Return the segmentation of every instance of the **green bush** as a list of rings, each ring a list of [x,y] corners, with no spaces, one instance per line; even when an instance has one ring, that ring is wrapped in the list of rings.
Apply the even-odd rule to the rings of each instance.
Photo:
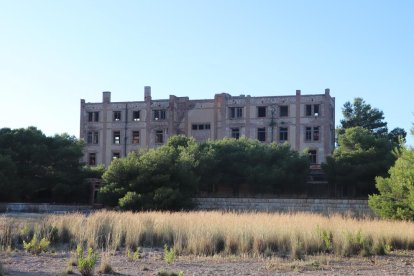
[[[130,191],[126,193],[125,196],[119,199],[119,206],[121,209],[122,210],[138,210],[142,208],[142,197],[141,195]]]
[[[35,234],[30,242],[23,241],[23,246],[26,251],[36,255],[41,253],[47,251],[48,246],[50,245],[50,241],[49,241],[45,238],[43,238],[39,241],[36,234]]]
[[[89,247],[88,250],[87,254],[85,257],[84,254],[83,249],[81,245],[78,245],[77,250],[77,263],[78,269],[81,275],[84,276],[90,276],[94,275],[94,270],[96,265],[97,259],[97,255],[93,250],[93,249]]]
[[[175,261],[176,257],[176,250],[173,248],[168,248],[167,244],[165,244],[164,247],[164,260],[167,264],[171,264]]]

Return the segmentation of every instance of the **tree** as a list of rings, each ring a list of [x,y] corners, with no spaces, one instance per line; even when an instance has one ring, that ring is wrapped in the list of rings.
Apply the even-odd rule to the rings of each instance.
[[[394,166],[390,168],[389,172],[390,176],[388,177],[376,177],[376,186],[379,192],[380,193],[369,196],[369,205],[375,213],[381,217],[385,218],[409,220],[414,220],[414,150],[404,146],[400,149],[399,156]]]
[[[368,130],[376,135],[385,135],[388,131],[387,124],[384,120],[384,116],[383,111],[378,110],[377,108],[373,108],[368,104],[361,98],[355,98],[353,103],[347,102],[343,105],[342,111],[344,119],[341,120],[341,126],[339,130],[340,135],[344,133],[346,129],[359,126]]]
[[[387,176],[387,172],[389,168],[394,162],[395,158],[392,152],[392,144],[388,141],[387,137],[377,136],[367,129],[360,127],[354,127],[345,130],[344,134],[339,136],[339,146],[334,152],[332,156],[327,158],[327,162],[322,165],[335,196],[361,197],[365,197],[375,192],[375,176]]]

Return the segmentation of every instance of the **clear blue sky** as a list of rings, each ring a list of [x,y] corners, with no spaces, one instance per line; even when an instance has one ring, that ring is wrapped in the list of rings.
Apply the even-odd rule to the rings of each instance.
[[[112,101],[126,101],[143,100],[143,86],[151,85],[153,98],[167,98],[171,94],[195,98],[212,98],[216,92],[227,92],[233,95],[248,94],[253,96],[294,94],[296,89],[301,89],[303,94],[322,93],[328,87],[336,100],[336,117],[338,126],[343,104],[361,96],[371,105],[383,111],[390,129],[399,126],[408,132],[414,120],[414,15],[414,1],[222,1],[205,0],[201,1],[73,1],[20,1],[0,0],[0,127],[18,128],[33,125],[49,135],[66,132],[79,137],[79,119],[80,99],[84,98],[87,102],[102,101],[102,91],[112,91]],[[414,146],[414,138],[409,134],[408,143]]]

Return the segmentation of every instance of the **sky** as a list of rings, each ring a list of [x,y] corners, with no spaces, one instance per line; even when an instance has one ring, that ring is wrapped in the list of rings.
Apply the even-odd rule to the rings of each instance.
[[[172,95],[201,99],[213,98],[215,93],[227,92],[232,95],[244,94],[253,96],[294,95],[298,88],[305,94],[323,93],[326,87],[336,99],[336,126],[342,117],[341,110],[345,102],[360,96],[373,107],[383,111],[389,128],[400,127],[409,132],[414,120],[414,25],[414,1],[310,1],[210,0],[92,1],[0,0],[0,127],[17,128],[35,126],[48,135],[67,133],[79,137],[80,98],[90,102],[102,102],[102,91],[112,91],[112,101],[143,101],[145,86],[151,86],[153,99],[165,99]],[[407,135],[407,143],[414,146],[414,136]]]

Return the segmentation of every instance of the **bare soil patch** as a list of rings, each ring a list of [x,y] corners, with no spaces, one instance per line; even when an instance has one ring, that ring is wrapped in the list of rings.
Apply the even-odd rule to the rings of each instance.
[[[414,275],[414,251],[394,251],[385,256],[357,257],[346,258],[329,255],[306,256],[304,260],[292,260],[285,258],[274,257],[268,258],[232,257],[215,256],[211,257],[179,256],[173,264],[169,265],[164,261],[162,249],[145,248],[139,260],[129,261],[124,252],[116,252],[110,255],[109,262],[117,275],[156,275],[161,271],[177,273],[181,271],[186,275],[307,275]],[[15,251],[9,252],[1,251],[0,256],[0,261],[3,265],[7,275],[64,275],[72,253],[65,251],[47,252],[36,256],[23,251]],[[74,275],[80,275],[74,266]],[[96,270],[98,272],[100,258]]]

